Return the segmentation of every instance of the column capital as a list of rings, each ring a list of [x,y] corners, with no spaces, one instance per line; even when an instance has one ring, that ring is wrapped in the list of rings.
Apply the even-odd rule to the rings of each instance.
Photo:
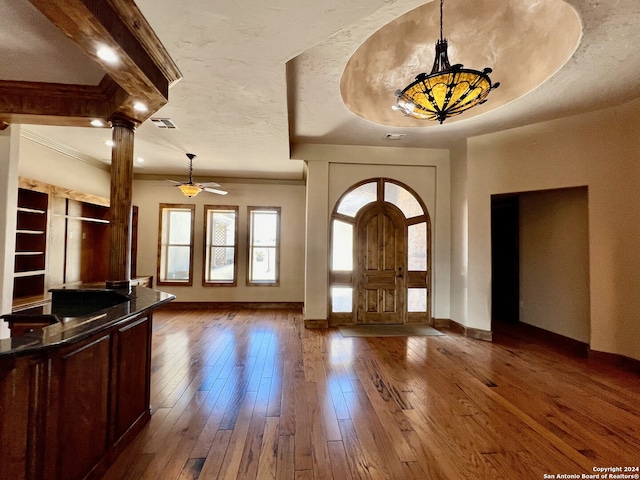
[[[138,123],[123,115],[119,114],[114,114],[110,119],[112,127],[118,127],[125,128],[131,130],[135,130]]]

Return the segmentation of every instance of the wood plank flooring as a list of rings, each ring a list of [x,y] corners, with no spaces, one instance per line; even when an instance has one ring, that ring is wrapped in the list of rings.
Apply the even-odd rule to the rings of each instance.
[[[499,337],[492,343],[470,339],[446,330],[446,336],[373,338],[343,338],[336,329],[304,330],[300,313],[290,310],[160,310],[155,313],[152,358],[152,419],[106,474],[103,480],[306,479],[387,479],[391,480],[540,479],[566,474],[594,474],[594,467],[640,467],[640,376],[513,337]]]

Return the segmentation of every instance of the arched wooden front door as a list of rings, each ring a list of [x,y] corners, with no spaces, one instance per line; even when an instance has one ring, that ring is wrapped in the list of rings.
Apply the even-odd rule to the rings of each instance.
[[[404,217],[400,211],[391,204],[377,203],[363,210],[362,215],[356,219],[357,225],[356,251],[357,259],[357,324],[401,324],[406,322],[406,273],[407,267],[406,228]]]
[[[348,324],[382,324],[395,323],[430,324],[431,242],[431,231],[429,214],[424,203],[412,189],[396,180],[385,178],[371,178],[354,185],[342,195],[336,203],[331,218],[331,240],[329,282],[329,323],[333,326]]]

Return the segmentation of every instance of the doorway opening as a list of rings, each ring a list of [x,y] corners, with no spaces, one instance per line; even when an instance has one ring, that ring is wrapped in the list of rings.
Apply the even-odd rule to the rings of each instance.
[[[497,195],[491,197],[491,233],[492,243],[491,247],[492,261],[492,306],[491,311],[492,329],[496,329],[494,323],[517,324],[520,320],[519,304],[520,300],[520,268],[519,195]]]
[[[344,193],[337,202],[331,217],[328,308],[330,325],[367,324],[430,324],[431,284],[431,223],[425,204],[411,188],[395,180],[387,178],[372,178],[355,184]]]
[[[526,333],[529,338],[560,345],[580,354],[587,351],[590,339],[589,242],[588,207],[588,187],[569,188],[491,196],[492,265],[492,330],[519,334]]]

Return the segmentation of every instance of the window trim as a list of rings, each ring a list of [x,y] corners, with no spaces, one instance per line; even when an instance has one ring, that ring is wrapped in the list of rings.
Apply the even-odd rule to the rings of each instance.
[[[238,282],[238,276],[239,226],[239,207],[227,205],[204,205],[203,242],[202,273],[202,287],[236,287]],[[212,281],[206,279],[208,266],[207,261],[207,249],[211,247],[208,243],[208,214],[212,211],[232,211],[235,213],[234,236],[234,258],[233,281]]]
[[[157,285],[174,286],[193,286],[194,245],[195,208],[195,204],[177,204],[159,203],[158,239],[157,270]],[[162,280],[161,270],[162,260],[162,254],[163,210],[172,210],[170,209],[190,210],[191,212],[190,239],[189,270],[189,277],[187,281]]]
[[[247,206],[247,239],[246,272],[246,286],[259,286],[276,287],[280,286],[280,265],[281,227],[281,207],[269,206]],[[277,220],[276,229],[275,261],[275,281],[251,281],[251,260],[253,251],[252,236],[252,228],[253,212],[259,212],[262,211],[275,211]]]

